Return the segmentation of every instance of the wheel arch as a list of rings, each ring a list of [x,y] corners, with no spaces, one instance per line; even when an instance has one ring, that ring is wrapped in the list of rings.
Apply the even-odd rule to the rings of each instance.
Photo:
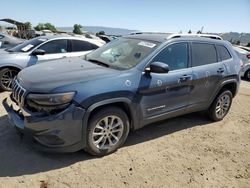
[[[87,128],[90,117],[96,112],[110,106],[115,106],[121,108],[127,115],[129,119],[130,123],[130,129],[135,129],[136,120],[135,116],[135,112],[132,109],[132,102],[130,99],[126,98],[115,98],[113,99],[109,99],[105,100],[95,103],[88,107],[88,108],[86,111],[83,121],[83,130],[85,130]]]
[[[238,89],[239,81],[235,79],[228,79],[230,80],[226,80],[221,83],[221,85],[216,92],[213,97],[211,101],[210,102],[210,106],[212,103],[219,94],[225,89],[230,90],[232,94],[234,98],[235,97],[237,93],[239,88]]]
[[[7,64],[0,66],[0,70],[2,70],[6,68],[9,68],[14,69],[20,71],[22,70],[22,68],[18,66],[10,64]]]

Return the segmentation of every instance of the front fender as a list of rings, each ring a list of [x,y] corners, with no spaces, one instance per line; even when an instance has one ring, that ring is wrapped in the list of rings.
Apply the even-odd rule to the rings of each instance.
[[[23,70],[23,67],[19,65],[11,63],[0,63],[0,69],[2,69],[6,67],[13,67],[21,70],[22,68]]]
[[[133,129],[137,129],[138,125],[140,125],[140,119],[141,118],[137,117],[136,103],[135,105],[134,102],[128,98],[124,97],[118,97],[120,98],[115,98],[103,100],[95,103],[88,107],[88,109],[87,109],[83,119],[83,138],[86,138],[87,135],[86,135],[88,124],[88,123],[91,113],[92,112],[97,108],[102,106],[115,104],[118,103],[122,103],[126,104],[129,109],[130,116],[131,120],[131,128]]]

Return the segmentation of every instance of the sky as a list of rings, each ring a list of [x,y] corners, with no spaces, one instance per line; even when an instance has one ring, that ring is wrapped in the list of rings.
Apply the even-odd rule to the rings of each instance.
[[[40,23],[50,22],[58,27],[67,26],[72,26],[75,24],[79,24],[87,26],[103,26],[145,31],[172,32],[188,32],[190,28],[194,32],[199,31],[203,25],[203,32],[216,32],[214,33],[235,31],[236,32],[246,32],[250,33],[250,0],[104,0],[29,0],[1,0],[0,5],[0,18],[12,18],[24,22],[29,21],[34,26]]]

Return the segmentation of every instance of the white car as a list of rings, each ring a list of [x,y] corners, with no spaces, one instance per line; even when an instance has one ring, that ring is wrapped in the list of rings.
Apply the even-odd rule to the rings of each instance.
[[[246,50],[236,46],[233,47],[240,59],[242,60],[243,66],[241,73],[241,76],[247,79],[248,80],[250,80],[250,52]]]
[[[0,49],[3,48],[8,48],[13,47],[25,41],[25,40],[14,37],[10,35],[4,33],[0,33]]]
[[[29,40],[10,49],[0,51],[0,90],[11,90],[13,78],[17,75],[20,70],[26,67],[34,65],[39,63],[48,62],[49,60],[53,60],[62,58],[83,56],[96,49],[104,44],[98,40],[88,38],[84,37],[62,36],[42,36],[44,37],[39,37]]]

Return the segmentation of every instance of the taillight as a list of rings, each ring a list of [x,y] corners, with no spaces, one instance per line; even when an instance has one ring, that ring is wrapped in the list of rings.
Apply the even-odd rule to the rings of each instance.
[[[250,59],[250,54],[249,54],[245,56],[248,57],[246,58]]]

